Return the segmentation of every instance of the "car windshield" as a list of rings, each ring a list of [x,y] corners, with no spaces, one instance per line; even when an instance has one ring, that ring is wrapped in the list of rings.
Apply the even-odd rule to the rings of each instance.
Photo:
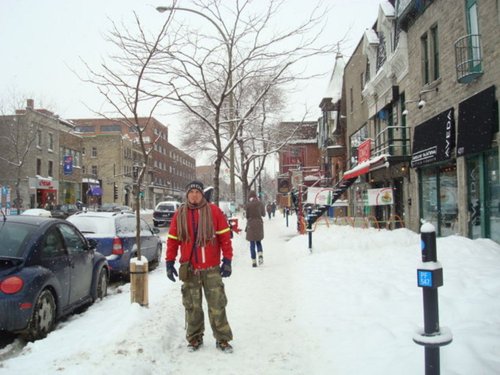
[[[116,233],[114,219],[111,217],[84,216],[74,215],[68,220],[72,223],[84,234],[109,235],[113,235]]]
[[[31,234],[36,228],[36,226],[19,223],[9,222],[5,222],[0,225],[0,257],[22,257],[25,246],[24,245],[29,238]]]
[[[157,211],[175,211],[175,206],[172,204],[162,204],[157,207]]]

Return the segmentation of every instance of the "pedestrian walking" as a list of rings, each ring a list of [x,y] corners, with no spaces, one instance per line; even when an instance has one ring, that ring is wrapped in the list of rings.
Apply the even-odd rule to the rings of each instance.
[[[275,217],[275,214],[277,207],[276,201],[273,201],[271,205],[272,211],[272,216]]]
[[[266,210],[268,215],[268,218],[271,219],[272,213],[272,206],[271,202],[268,202],[266,206]]]
[[[265,217],[266,211],[263,203],[258,199],[255,191],[249,191],[249,200],[246,206],[245,214],[247,220],[246,233],[246,240],[250,242],[250,251],[253,267],[257,267],[257,254],[259,266],[263,264],[263,252],[262,241],[264,237],[264,230],[262,217]]]
[[[230,235],[230,229],[224,214],[215,204],[207,202],[204,194],[203,184],[198,181],[193,181],[186,186],[186,200],[174,214],[167,237],[166,268],[168,278],[175,282],[177,275],[182,282],[182,301],[185,308],[186,330],[186,336],[189,350],[197,350],[203,343],[204,329],[204,314],[202,304],[203,290],[207,304],[209,320],[216,343],[216,348],[226,352],[232,352],[232,347],[229,343],[233,338],[232,332],[226,316],[227,299],[222,278],[230,276],[232,271],[231,265],[233,250]],[[180,261],[179,274],[175,268],[175,262],[180,247]]]

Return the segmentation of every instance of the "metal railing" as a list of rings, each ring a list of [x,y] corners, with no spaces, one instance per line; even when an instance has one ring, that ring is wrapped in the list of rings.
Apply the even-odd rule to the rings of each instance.
[[[411,151],[410,144],[410,129],[405,126],[387,126],[376,135],[374,144],[373,153],[374,156],[386,155],[395,156],[409,156]]]
[[[483,74],[482,62],[481,37],[479,34],[469,34],[462,37],[455,42],[455,55],[457,79],[459,83],[469,83],[471,82]]]

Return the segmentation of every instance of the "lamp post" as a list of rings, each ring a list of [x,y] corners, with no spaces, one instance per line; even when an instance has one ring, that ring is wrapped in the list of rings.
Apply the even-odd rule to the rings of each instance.
[[[211,18],[205,14],[194,9],[174,6],[173,7],[159,6],[155,9],[161,13],[168,11],[185,11],[202,17],[210,22],[216,29],[222,38],[226,46],[228,57],[228,65],[229,63],[228,72],[229,75],[228,80],[229,86],[231,90],[229,97],[229,115],[230,119],[229,124],[229,134],[231,139],[234,133],[234,124],[233,120],[234,116],[234,100],[232,88],[233,84],[232,75],[232,51],[228,39],[219,25]],[[235,202],[235,157],[234,142],[232,142],[230,148],[230,180],[231,200]]]

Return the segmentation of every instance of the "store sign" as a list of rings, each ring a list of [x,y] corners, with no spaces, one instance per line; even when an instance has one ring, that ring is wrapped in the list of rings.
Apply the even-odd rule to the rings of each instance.
[[[454,109],[450,108],[431,119],[417,126],[415,130],[413,145],[413,152],[411,162],[411,167],[414,168],[428,164],[447,160],[452,157],[452,151],[455,146],[455,126]]]
[[[63,167],[64,175],[71,175],[73,171],[73,157],[70,155],[65,155],[64,158],[63,163]]]
[[[357,150],[358,156],[358,164],[363,162],[369,160],[371,156],[371,139],[367,139],[362,143],[360,144]]]
[[[285,194],[290,192],[290,183],[288,177],[284,177],[286,178],[278,178],[278,192],[282,194]]]
[[[393,189],[390,187],[384,187],[386,188],[372,189],[368,189],[367,191],[368,205],[372,206],[389,205],[394,203],[393,194]]]
[[[48,179],[40,177],[35,178],[31,177],[28,180],[30,190],[31,189],[41,189],[43,190],[48,189],[57,190],[58,188],[58,181]]]
[[[458,113],[457,156],[462,156],[477,153],[491,148],[494,133],[498,131],[497,118],[497,112],[498,106],[495,96],[495,86],[492,86],[485,90],[460,103],[459,104]]]

